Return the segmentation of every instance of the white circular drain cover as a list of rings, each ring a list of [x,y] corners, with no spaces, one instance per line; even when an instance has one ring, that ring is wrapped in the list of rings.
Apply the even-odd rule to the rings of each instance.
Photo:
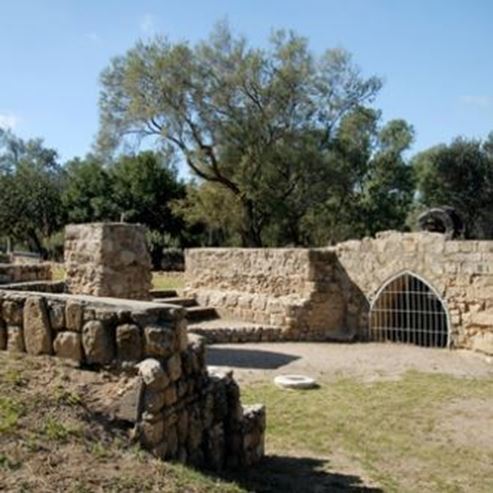
[[[312,378],[300,375],[281,375],[274,378],[274,383],[279,386],[284,388],[299,389],[309,389],[317,387],[316,381]]]

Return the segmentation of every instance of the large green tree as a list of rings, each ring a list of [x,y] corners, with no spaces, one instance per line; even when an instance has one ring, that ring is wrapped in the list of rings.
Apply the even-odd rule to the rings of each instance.
[[[467,236],[479,238],[493,238],[493,224],[490,219],[493,212],[493,133],[484,141],[461,138],[457,138],[449,145],[438,145],[418,154],[413,160],[418,186],[418,202],[422,205],[428,207],[442,206],[446,205],[454,207],[460,215],[465,223]]]
[[[301,219],[319,198],[310,185],[327,179],[326,170],[327,154],[334,132],[345,115],[373,98],[382,85],[377,77],[363,78],[347,52],[337,49],[316,56],[309,50],[306,39],[283,31],[274,33],[267,49],[253,48],[243,38],[234,36],[225,25],[219,25],[207,40],[191,47],[188,43],[172,43],[162,38],[139,43],[123,56],[115,58],[102,75],[100,148],[103,152],[115,149],[130,137],[151,137],[170,145],[179,152],[193,173],[201,180],[211,184],[229,196],[240,216],[238,233],[244,245],[253,246],[264,244],[268,238],[278,236],[280,230],[287,232],[285,241],[302,242]]]
[[[58,230],[63,223],[64,216],[61,195],[65,176],[63,169],[58,162],[57,154],[55,150],[45,147],[41,139],[22,140],[10,132],[0,129],[0,187],[2,191],[0,195],[0,234],[21,242],[25,242],[34,250],[43,255],[47,254],[43,246],[43,240]]]

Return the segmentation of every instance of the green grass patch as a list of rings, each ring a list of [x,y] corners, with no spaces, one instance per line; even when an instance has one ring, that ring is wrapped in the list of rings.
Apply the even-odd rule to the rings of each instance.
[[[305,453],[326,457],[342,452],[357,461],[371,477],[388,491],[402,492],[441,491],[447,492],[462,491],[493,492],[492,448],[488,453],[479,446],[458,445],[440,426],[447,417],[443,411],[445,405],[454,399],[489,398],[493,395],[493,381],[460,379],[444,375],[409,372],[400,381],[382,381],[368,385],[349,378],[323,383],[317,391],[290,391],[279,389],[270,383],[246,387],[243,392],[244,401],[264,402],[267,406],[268,414],[267,442],[272,453]],[[466,426],[475,427],[475,422],[465,422]]]
[[[51,416],[47,416],[44,420],[42,424],[40,429],[40,433],[50,440],[65,442],[71,437],[78,437],[82,435],[82,431],[81,426],[73,423],[68,423],[64,422],[57,418]]]
[[[24,406],[16,400],[8,397],[0,396],[0,433],[7,433],[15,430],[22,415],[24,410]]]
[[[166,272],[153,272],[153,289],[180,289],[184,287],[184,279],[181,277],[171,277],[166,275]]]
[[[53,262],[51,265],[52,279],[54,281],[63,281],[65,278],[65,273],[64,264],[62,263],[57,263]]]

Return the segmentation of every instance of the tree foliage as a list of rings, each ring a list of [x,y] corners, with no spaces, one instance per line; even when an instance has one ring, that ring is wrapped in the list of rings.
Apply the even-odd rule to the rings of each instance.
[[[114,149],[130,136],[157,138],[177,150],[197,177],[224,190],[241,209],[240,236],[244,245],[262,245],[266,230],[287,210],[291,216],[287,224],[292,230],[293,241],[298,241],[298,219],[303,213],[294,210],[298,206],[305,210],[307,185],[325,175],[324,167],[332,136],[344,115],[373,98],[382,84],[377,77],[363,78],[348,53],[341,50],[330,50],[317,57],[310,52],[306,39],[285,31],[274,32],[268,49],[252,48],[243,38],[234,36],[225,25],[219,25],[207,40],[192,47],[186,43],[172,43],[161,37],[147,43],[140,42],[124,56],[114,59],[102,76],[100,150]]]
[[[484,238],[493,238],[493,226],[490,219],[493,208],[493,133],[484,142],[459,138],[455,139],[450,145],[439,145],[418,154],[413,160],[413,166],[416,172],[419,203],[429,207],[445,205],[454,207],[462,217],[466,226],[466,233],[469,237]]]
[[[40,253],[45,254],[42,240],[58,230],[63,222],[63,210],[61,198],[61,192],[64,181],[64,172],[57,159],[57,154],[55,150],[45,147],[41,139],[34,139],[25,141],[17,137],[10,132],[0,129],[0,187],[2,191],[0,195],[0,232],[4,235],[29,244],[32,249]]]

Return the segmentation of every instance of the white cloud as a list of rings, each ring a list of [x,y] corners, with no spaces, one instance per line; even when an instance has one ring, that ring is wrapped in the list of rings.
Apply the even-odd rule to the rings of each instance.
[[[101,45],[102,43],[102,39],[97,33],[93,32],[89,32],[85,34],[85,38],[92,43],[96,45]]]
[[[466,95],[461,98],[461,101],[465,104],[483,109],[487,109],[488,108],[493,107],[493,97],[485,96],[478,96]]]
[[[142,16],[139,23],[140,30],[146,35],[152,35],[155,33],[156,29],[156,18],[154,15],[147,13]]]
[[[7,129],[13,129],[19,124],[20,120],[20,118],[16,115],[12,113],[8,112],[0,112],[0,128]]]

